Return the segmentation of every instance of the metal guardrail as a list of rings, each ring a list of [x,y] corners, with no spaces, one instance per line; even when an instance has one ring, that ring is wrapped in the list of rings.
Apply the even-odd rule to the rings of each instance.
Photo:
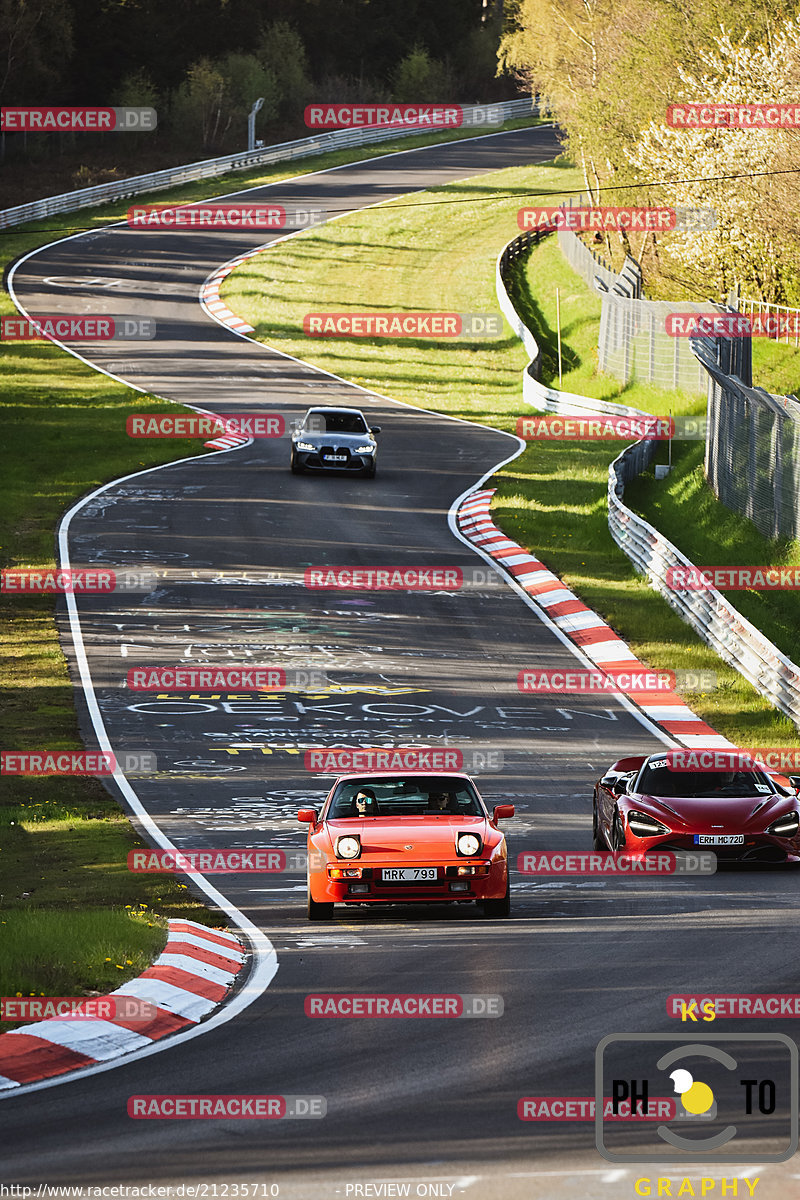
[[[736,668],[761,694],[800,728],[800,669],[750,622],[716,589],[685,591],[677,591],[667,584],[667,570],[676,567],[691,568],[692,564],[680,551],[650,524],[626,507],[622,500],[626,483],[640,473],[646,464],[640,451],[647,443],[640,442],[622,452],[609,467],[608,502],[608,525],[614,541],[669,604],[728,664]]]
[[[60,194],[0,211],[0,229],[141,194],[163,187],[171,187],[255,167],[398,138],[436,130],[378,127],[335,130],[253,151],[246,151]],[[530,115],[538,115],[539,105],[528,96],[518,100],[500,102],[496,104],[462,106],[464,113],[471,121],[477,113],[501,109],[503,121]],[[476,132],[491,132],[492,127],[475,125]]]
[[[514,307],[506,288],[506,280],[515,262],[544,237],[550,236],[552,231],[544,230],[533,230],[517,236],[501,251],[496,264],[496,292],[502,313],[522,342],[531,359],[523,374],[523,400],[534,408],[575,416],[602,413],[618,415],[649,417],[653,415],[633,407],[604,401],[547,387],[540,382],[541,350],[533,334],[524,323]]]
[[[622,502],[626,484],[643,470],[654,458],[657,442],[644,439],[626,448],[610,465],[608,485],[608,523],[611,536],[637,569],[670,605],[724,661],[739,671],[765,698],[800,727],[800,669],[715,589],[680,592],[667,585],[667,573],[670,567],[692,568],[692,564],[670,541]],[[533,359],[523,375],[523,399],[533,407],[573,415],[591,411],[625,415],[639,414],[639,410],[547,388],[531,375],[532,362],[540,360],[540,351],[534,336],[514,308],[507,291],[504,276],[510,266],[533,242],[517,238],[503,250],[497,260],[496,289],[501,310]]]

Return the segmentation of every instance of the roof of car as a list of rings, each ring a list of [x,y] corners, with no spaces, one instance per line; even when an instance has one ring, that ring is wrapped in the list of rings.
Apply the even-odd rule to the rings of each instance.
[[[313,412],[332,413],[344,413],[355,414],[363,416],[362,410],[353,407],[339,406],[330,406],[316,405],[311,407],[306,411],[309,413]]]
[[[462,779],[470,782],[474,782],[470,776],[462,772],[450,771],[420,770],[398,771],[384,771],[376,770],[353,773],[337,776],[335,783],[337,784],[354,780],[362,780],[366,778],[381,779],[403,779],[417,777],[430,779],[438,777],[450,779]]]

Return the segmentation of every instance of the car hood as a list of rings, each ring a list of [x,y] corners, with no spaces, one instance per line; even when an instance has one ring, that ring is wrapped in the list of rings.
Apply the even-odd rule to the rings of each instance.
[[[651,813],[673,828],[676,828],[676,818],[688,828],[706,830],[712,825],[718,825],[727,829],[762,829],[782,814],[794,810],[795,804],[791,797],[755,793],[744,797],[692,798],[676,797],[662,798],[646,795],[632,795],[627,798],[632,809],[640,808]]]
[[[428,855],[432,849],[454,856],[455,837],[458,832],[475,832],[485,844],[491,831],[488,820],[481,817],[461,817],[447,814],[440,817],[433,817],[418,820],[407,818],[397,821],[385,818],[335,819],[327,822],[327,831],[333,843],[337,837],[349,834],[359,834],[362,846],[361,858],[399,854],[413,857],[418,852]]]
[[[359,445],[376,443],[374,438],[369,432],[356,433],[332,432],[330,433],[298,433],[292,436],[294,441],[302,441],[315,446],[331,445],[341,447],[346,447],[351,450]]]

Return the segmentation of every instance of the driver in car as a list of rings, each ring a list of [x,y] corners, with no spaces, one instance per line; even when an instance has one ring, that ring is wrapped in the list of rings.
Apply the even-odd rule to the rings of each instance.
[[[443,811],[441,812],[453,811],[452,798],[450,792],[429,792],[427,806],[428,811]]]
[[[354,805],[357,815],[363,817],[380,815],[377,799],[374,792],[371,788],[364,788],[359,790],[354,799]]]

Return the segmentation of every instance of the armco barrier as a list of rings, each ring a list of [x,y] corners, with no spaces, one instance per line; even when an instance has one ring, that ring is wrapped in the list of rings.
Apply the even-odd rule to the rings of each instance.
[[[407,128],[372,127],[354,130],[347,129],[324,132],[302,139],[252,151],[246,151],[69,192],[0,211],[0,229],[149,192],[157,188],[174,186],[256,167],[426,132]],[[539,114],[539,107],[528,96],[519,100],[500,102],[496,104],[462,106],[471,117],[477,110],[500,109],[504,120]],[[476,127],[476,133],[491,132],[491,126]]]
[[[514,307],[506,288],[506,278],[517,259],[546,236],[552,236],[551,231],[535,230],[520,235],[511,241],[498,256],[496,267],[496,292],[502,313],[522,342],[531,359],[523,374],[523,400],[534,408],[571,415],[606,413],[613,415],[651,416],[642,410],[629,406],[610,403],[576,394],[555,390],[544,385],[539,381],[541,358],[541,351],[532,332],[527,328]]]
[[[756,628],[716,589],[680,592],[667,584],[667,573],[670,567],[692,567],[690,561],[651,525],[624,505],[622,498],[626,483],[640,472],[646,464],[639,453],[645,442],[627,448],[609,467],[608,502],[608,525],[613,538],[634,564],[679,615],[727,662],[738,670],[757,690],[800,728],[800,669]]]
[[[762,634],[717,589],[677,592],[666,583],[669,567],[691,568],[691,562],[667,539],[623,503],[625,485],[649,465],[656,451],[657,442],[644,440],[627,447],[609,466],[608,497],[608,524],[613,539],[652,586],[722,659],[734,667],[771,703],[800,727],[800,668]],[[516,312],[506,289],[504,276],[511,264],[538,238],[534,231],[512,241],[497,258],[496,287],[500,308],[532,358],[523,375],[523,398],[532,408],[571,415],[592,412],[637,415],[641,410],[546,388],[530,373],[534,362],[539,362],[540,352],[534,336]]]

